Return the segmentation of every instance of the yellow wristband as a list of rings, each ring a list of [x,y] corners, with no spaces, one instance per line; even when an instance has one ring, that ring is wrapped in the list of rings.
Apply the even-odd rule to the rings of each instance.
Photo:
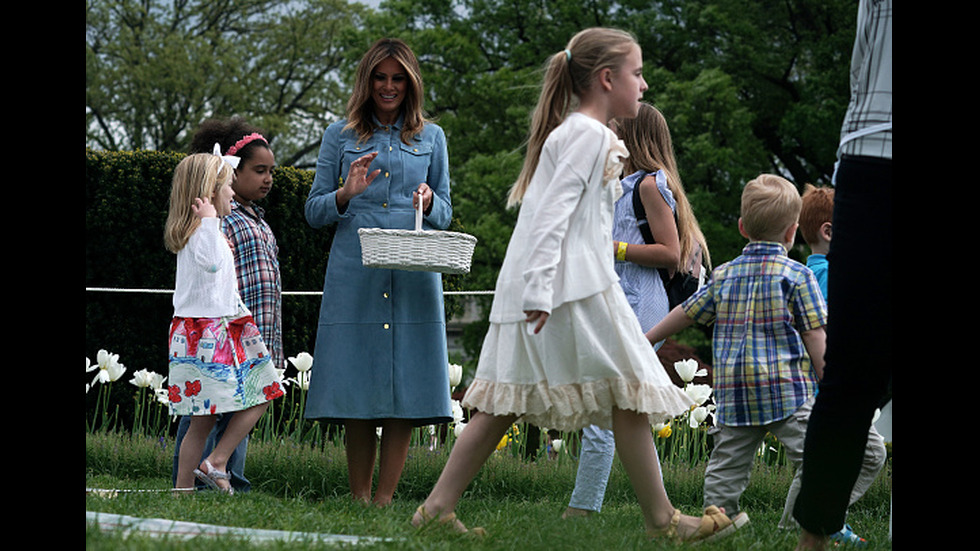
[[[627,243],[625,242],[619,241],[617,247],[616,259],[620,261],[625,261],[626,257]]]

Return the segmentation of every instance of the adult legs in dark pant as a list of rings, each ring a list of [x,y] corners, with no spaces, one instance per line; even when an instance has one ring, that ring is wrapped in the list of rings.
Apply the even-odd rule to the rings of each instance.
[[[244,475],[245,460],[247,452],[248,436],[246,436],[236,448],[229,459],[227,470],[231,477],[230,483],[235,492],[248,492],[251,486],[249,481]],[[213,430],[212,430],[207,438],[201,459],[208,457],[217,442],[222,436],[233,414],[220,414]],[[172,476],[172,483],[176,483],[179,453],[182,441],[190,424],[190,417],[183,416],[179,419],[175,442]],[[201,488],[207,487],[202,481],[196,481],[196,487]]]
[[[892,366],[891,249],[892,168],[890,160],[862,157],[844,157],[839,167],[835,197],[833,225],[834,236],[829,253],[828,312],[826,366],[809,422],[804,449],[804,465],[801,490],[794,509],[794,516],[807,534],[819,537],[836,532],[844,523],[849,497],[860,469],[873,414],[888,389]]]

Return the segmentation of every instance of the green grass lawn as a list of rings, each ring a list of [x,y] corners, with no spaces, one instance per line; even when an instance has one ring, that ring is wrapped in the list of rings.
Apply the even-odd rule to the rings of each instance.
[[[386,541],[357,545],[361,549],[482,549],[561,550],[671,549],[684,546],[645,539],[640,511],[621,465],[615,461],[602,513],[587,519],[564,520],[560,518],[574,485],[576,462],[570,456],[526,462],[500,451],[492,457],[468,489],[456,512],[469,527],[483,526],[490,534],[482,539],[435,530],[418,533],[409,524],[409,518],[436,481],[448,452],[412,448],[394,504],[382,510],[352,502],[348,493],[343,448],[330,443],[320,449],[307,445],[253,441],[249,448],[246,474],[254,486],[251,492],[227,496],[207,491],[175,498],[165,491],[119,492],[114,498],[87,494],[85,510],[147,518],[157,518],[230,526],[320,534],[339,534],[380,538]],[[86,440],[86,487],[137,490],[167,490],[170,486],[172,441],[161,442],[124,435],[87,435]],[[699,548],[726,550],[766,550],[793,549],[798,533],[776,529],[791,476],[790,469],[758,465],[740,504],[750,515],[751,523],[731,537]],[[86,528],[86,549],[285,549],[323,549],[322,543],[274,541],[250,544],[237,536],[201,537],[187,540],[170,536],[127,535],[101,531],[91,525]],[[891,549],[888,533],[891,482],[890,461],[869,492],[851,509],[848,520],[856,532],[869,540],[868,550]],[[701,508],[703,466],[664,465],[665,486],[675,506],[692,515]]]

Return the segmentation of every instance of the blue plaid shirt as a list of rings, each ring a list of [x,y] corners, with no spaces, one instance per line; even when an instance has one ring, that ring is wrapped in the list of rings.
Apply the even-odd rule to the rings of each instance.
[[[222,229],[233,245],[239,292],[243,302],[250,311],[260,331],[264,342],[272,357],[274,368],[285,369],[282,345],[281,318],[281,283],[277,242],[271,228],[264,220],[264,210],[253,204],[255,215],[233,200],[231,213],[223,218]]]
[[[815,277],[809,268],[789,258],[781,244],[773,242],[750,242],[737,258],[716,268],[709,282],[682,304],[686,314],[696,322],[707,325],[713,323],[713,390],[718,424],[732,426],[757,426],[781,420],[789,416],[815,393],[817,380],[800,333],[826,325],[826,305]]]

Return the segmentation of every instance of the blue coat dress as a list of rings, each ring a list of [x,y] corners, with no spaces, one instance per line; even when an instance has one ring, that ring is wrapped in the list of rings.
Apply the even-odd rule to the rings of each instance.
[[[401,118],[394,126],[378,128],[369,140],[359,143],[354,131],[343,131],[344,119],[329,126],[323,136],[313,184],[305,206],[306,219],[314,229],[337,223],[327,263],[305,417],[335,422],[347,419],[409,418],[417,426],[451,421],[445,317],[441,273],[363,268],[357,230],[361,227],[415,229],[415,211],[412,205],[413,193],[423,181],[433,190],[433,206],[422,222],[425,229],[447,229],[452,217],[446,139],[442,128],[429,123],[410,145],[400,141]],[[353,198],[344,213],[337,212],[336,199],[337,188],[346,178],[352,161],[374,151],[380,152],[369,168],[382,171],[363,193]]]

